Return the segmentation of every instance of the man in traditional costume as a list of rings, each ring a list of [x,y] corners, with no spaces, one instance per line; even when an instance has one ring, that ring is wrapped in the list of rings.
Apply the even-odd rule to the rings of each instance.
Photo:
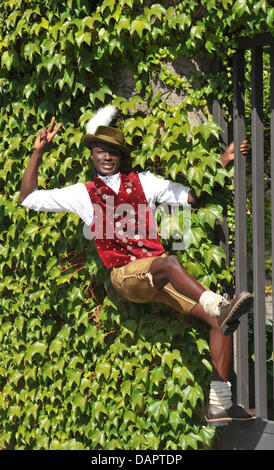
[[[74,212],[84,221],[84,235],[88,238],[93,238],[99,255],[103,263],[110,271],[111,282],[120,295],[130,301],[139,303],[160,302],[179,312],[205,322],[210,328],[210,345],[213,373],[206,419],[211,425],[222,425],[234,420],[247,421],[254,417],[240,405],[232,403],[231,385],[228,381],[231,357],[232,334],[239,325],[239,318],[249,311],[253,303],[252,294],[243,291],[231,300],[207,289],[191,276],[181,264],[176,254],[167,255],[159,237],[152,211],[156,204],[183,205],[196,203],[195,193],[189,188],[178,183],[160,178],[148,171],[137,173],[133,171],[128,174],[120,172],[121,161],[128,159],[129,153],[124,144],[123,132],[109,125],[118,111],[111,105],[99,110],[87,125],[87,132],[83,139],[83,144],[91,149],[91,155],[96,171],[93,181],[86,184],[78,183],[60,189],[44,190],[37,190],[37,175],[42,156],[61,126],[52,118],[49,128],[43,130],[37,135],[32,156],[23,177],[19,201],[23,206],[37,211]],[[233,158],[233,146],[229,145],[225,152],[225,162]],[[241,147],[242,152],[246,153],[246,146],[244,142]]]

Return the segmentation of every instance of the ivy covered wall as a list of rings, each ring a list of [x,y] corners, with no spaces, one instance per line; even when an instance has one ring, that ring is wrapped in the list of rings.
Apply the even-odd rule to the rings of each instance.
[[[48,189],[91,180],[93,171],[88,152],[81,144],[86,122],[100,106],[113,102],[120,110],[118,124],[124,131],[127,145],[132,148],[131,163],[137,169],[148,169],[164,177],[192,185],[198,194],[205,193],[202,206],[192,212],[190,249],[177,253],[187,269],[204,284],[218,290],[229,288],[234,279],[214,238],[214,223],[222,218],[231,190],[229,185],[231,174],[220,166],[219,128],[213,120],[211,110],[213,99],[228,100],[231,93],[231,60],[238,36],[273,30],[274,2],[263,0],[195,0],[185,1],[107,0],[100,2],[84,0],[50,0],[44,3],[36,0],[7,0],[0,3],[0,125],[1,129],[0,188],[0,267],[1,275],[0,298],[0,446],[4,449],[197,449],[209,447],[216,432],[204,422],[202,409],[206,401],[211,373],[207,330],[197,323],[191,323],[162,307],[135,305],[120,299],[111,288],[108,277],[91,243],[82,236],[82,222],[73,214],[34,213],[18,205],[20,183],[38,130],[47,125],[53,115],[62,123],[62,129],[44,158],[39,173],[39,187]],[[213,66],[218,61],[224,66],[217,75]],[[170,240],[164,240],[167,251],[171,247]]]

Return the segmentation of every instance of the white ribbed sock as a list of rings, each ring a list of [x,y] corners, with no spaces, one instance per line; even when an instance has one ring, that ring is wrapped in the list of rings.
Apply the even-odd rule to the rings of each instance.
[[[219,308],[220,304],[225,300],[222,296],[211,291],[204,291],[199,300],[200,305],[204,308],[205,312],[207,313],[211,316],[219,316],[220,312]]]
[[[232,401],[231,386],[230,382],[215,381],[211,381],[210,388],[209,400],[209,404],[212,405],[220,407],[225,409],[229,409],[232,405]]]

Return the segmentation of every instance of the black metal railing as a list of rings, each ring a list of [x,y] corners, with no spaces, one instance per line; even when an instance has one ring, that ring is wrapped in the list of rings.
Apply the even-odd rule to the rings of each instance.
[[[222,144],[228,145],[233,139],[235,146],[234,174],[235,216],[235,280],[236,292],[249,289],[254,292],[254,310],[248,317],[242,317],[240,327],[234,335],[234,368],[237,393],[237,402],[247,407],[255,408],[257,420],[249,425],[233,425],[224,431],[220,449],[274,449],[274,284],[274,276],[272,275],[272,323],[266,324],[266,301],[265,286],[266,278],[265,269],[266,245],[265,226],[268,231],[267,245],[269,250],[269,230],[271,234],[272,273],[274,274],[274,104],[274,36],[267,34],[259,34],[251,38],[241,38],[238,43],[238,49],[233,58],[233,98],[232,123],[226,118],[219,102],[215,101],[213,108],[214,120],[219,123],[224,132],[221,137]],[[266,227],[265,210],[265,185],[266,173],[270,183],[271,222]],[[228,263],[230,262],[228,244],[229,237],[227,225],[225,221],[222,228],[221,246],[225,249]],[[245,138],[247,133],[251,146],[251,160],[240,153],[240,145]],[[247,207],[251,199],[251,216],[247,216]],[[254,358],[250,355],[254,350]],[[250,343],[254,337],[254,344]],[[271,372],[269,366],[273,367]]]
[[[233,60],[233,126],[229,126],[225,118],[221,106],[215,101],[213,109],[214,119],[220,124],[224,131],[222,139],[224,144],[229,144],[232,135],[235,144],[234,177],[235,211],[235,278],[236,292],[252,288],[254,295],[253,326],[255,367],[254,376],[250,377],[250,356],[249,345],[250,321],[247,316],[241,319],[241,324],[235,336],[234,347],[234,365],[237,381],[237,401],[247,407],[255,406],[257,417],[262,420],[269,420],[268,404],[272,401],[272,420],[274,409],[274,369],[273,365],[272,397],[268,397],[267,376],[266,331],[265,260],[265,134],[264,122],[268,122],[267,145],[270,156],[266,163],[272,168],[266,168],[270,174],[271,192],[271,205],[272,215],[271,219],[272,253],[274,255],[274,36],[267,34],[260,34],[250,38],[240,38],[238,48]],[[240,145],[246,136],[246,122],[247,106],[248,111],[251,152],[251,161],[241,154]],[[250,234],[250,223],[248,229],[247,216],[247,182],[252,189],[252,246],[247,244],[247,238]],[[263,74],[265,70],[263,57],[268,54],[267,84],[270,94],[267,112],[268,116],[264,116],[264,92],[265,78]],[[272,331],[272,351],[274,351],[274,331]],[[272,291],[274,297],[274,276],[272,276]],[[272,256],[272,271],[274,274],[274,260]],[[224,232],[228,231],[227,226],[223,226]],[[272,329],[274,317],[272,308]],[[222,241],[223,246],[227,249]]]
[[[263,420],[268,420],[268,410],[267,405],[270,398],[267,394],[266,329],[265,278],[265,176],[264,141],[264,114],[263,91],[264,87],[263,68],[263,52],[270,55],[270,68],[269,72],[270,82],[270,136],[271,170],[273,177],[271,183],[271,202],[273,211],[274,193],[274,88],[273,83],[274,79],[273,68],[274,37],[269,34],[256,36],[252,39],[243,39],[239,41],[239,48],[234,59],[234,100],[233,125],[235,148],[235,258],[236,292],[247,289],[248,282],[247,259],[246,181],[246,158],[239,152],[240,144],[245,136],[245,50],[251,50],[251,72],[250,76],[251,96],[251,138],[252,160],[252,234],[253,238],[252,255],[253,288],[254,296],[254,340],[255,374],[254,385],[256,416]],[[237,392],[238,401],[248,408],[250,393],[249,386],[248,319],[244,318],[237,334],[236,348]],[[274,225],[272,216],[272,253],[274,248]]]

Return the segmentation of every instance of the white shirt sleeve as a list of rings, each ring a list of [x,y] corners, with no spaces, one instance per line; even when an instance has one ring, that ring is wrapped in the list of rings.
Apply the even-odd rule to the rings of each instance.
[[[182,184],[178,183],[158,177],[151,173],[150,171],[139,173],[139,177],[147,199],[148,203],[153,206],[157,203],[177,204],[182,205],[188,204],[188,199],[189,187],[181,185]]]
[[[24,207],[32,209],[36,211],[63,212],[69,212],[76,213],[83,221],[86,225],[90,226],[93,219],[93,208],[87,189],[83,183],[78,183],[60,189],[44,190],[35,189],[32,193],[28,195],[22,203]]]

